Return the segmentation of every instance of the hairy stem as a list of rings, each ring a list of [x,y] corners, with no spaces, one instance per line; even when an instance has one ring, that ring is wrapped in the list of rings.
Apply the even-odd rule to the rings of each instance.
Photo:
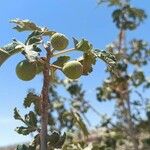
[[[50,84],[49,69],[50,71],[49,66],[50,58],[51,54],[50,50],[48,51],[47,52],[47,57],[46,62],[44,66],[43,75],[44,77],[42,90],[41,95],[41,126],[40,139],[41,143],[40,148],[42,150],[47,150],[47,133],[48,117],[48,106],[49,102],[48,104],[49,100],[49,82]]]
[[[71,48],[71,49],[62,50],[62,51],[55,53],[51,56],[55,57],[58,56],[71,51],[75,50],[75,48]]]

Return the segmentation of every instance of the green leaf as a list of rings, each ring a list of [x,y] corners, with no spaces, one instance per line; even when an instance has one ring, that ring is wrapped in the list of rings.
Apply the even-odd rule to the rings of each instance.
[[[142,71],[134,71],[131,77],[132,82],[135,87],[137,87],[141,85],[141,84],[145,82],[145,77]]]
[[[16,107],[14,110],[14,118],[17,120],[21,120],[22,121],[23,120],[20,114],[19,113],[19,112]]]
[[[13,28],[20,32],[25,31],[30,31],[37,30],[41,31],[41,28],[39,27],[34,23],[28,20],[26,20],[14,19],[9,22],[14,23],[17,25]]]
[[[17,150],[28,150],[28,147],[24,144],[22,145],[18,145],[16,149]]]
[[[39,100],[39,96],[38,96],[32,92],[28,92],[28,93],[25,99],[24,98],[24,103],[23,104],[25,108],[26,108],[30,107],[32,103],[35,103],[35,101]]]
[[[14,40],[13,42],[8,44],[1,48],[0,49],[0,66],[11,56],[18,53],[19,51],[20,53],[23,49],[23,43],[22,43],[18,41]]]
[[[63,66],[68,60],[70,60],[70,57],[68,56],[62,56],[58,57],[56,61],[52,63],[55,65],[60,67],[64,67]]]
[[[18,134],[27,135],[36,130],[34,128],[26,127],[20,126],[22,127],[17,127],[15,130]]]
[[[108,6],[121,6],[122,4],[123,3],[119,0],[99,0],[97,1],[98,5],[101,5],[103,3],[108,3]]]
[[[25,120],[27,123],[29,125],[33,127],[36,127],[37,125],[37,119],[35,113],[32,111],[30,111],[29,114],[25,115]]]
[[[59,140],[60,138],[60,134],[56,131],[55,131],[50,135],[48,137],[48,143],[49,145],[54,147]]]
[[[40,114],[40,97],[34,93],[33,92],[29,92],[26,97],[23,104],[25,108],[27,108],[31,106],[31,104],[34,104],[34,109],[39,116]]]
[[[14,23],[17,25],[13,28],[15,29],[19,32],[26,31],[36,31],[34,30],[40,31],[43,35],[47,36],[51,36],[55,33],[57,32],[53,31],[52,31],[47,28],[40,27],[38,26],[34,23],[29,20],[14,19],[9,22]]]
[[[9,57],[10,56],[8,52],[2,49],[0,49],[0,67]]]
[[[21,53],[25,55],[26,59],[30,61],[31,62],[33,62],[37,60],[39,56],[39,50],[37,46],[32,44],[33,45],[26,45],[24,51]]]
[[[66,133],[64,133],[63,136],[60,137],[58,142],[55,144],[55,148],[58,148],[56,149],[60,148],[59,149],[62,148],[63,145],[66,139]]]
[[[81,50],[79,51],[87,52],[91,51],[93,47],[91,43],[90,43],[85,39],[81,39],[83,40],[79,41],[74,38],[73,37],[74,42],[74,46],[76,50]]]
[[[98,49],[96,49],[92,52],[94,53],[96,57],[101,59],[109,65],[111,66],[115,66],[116,64],[116,59],[114,55],[105,51],[101,51]]]
[[[93,68],[92,70],[92,65],[95,65],[96,61],[96,56],[92,53],[84,53],[83,57],[81,58],[79,58],[79,62],[83,65],[83,75],[87,75],[92,72]]]
[[[40,134],[38,134],[34,137],[33,141],[29,144],[29,146],[28,150],[35,150],[38,145],[40,145]]]
[[[37,31],[33,31],[28,37],[25,43],[27,45],[36,44],[40,44],[42,39],[42,35],[43,33],[39,31],[35,30]]]

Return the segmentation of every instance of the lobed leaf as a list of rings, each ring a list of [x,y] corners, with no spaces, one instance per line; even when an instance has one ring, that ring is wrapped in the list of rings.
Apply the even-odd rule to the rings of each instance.
[[[55,65],[60,67],[64,67],[63,66],[68,60],[70,60],[70,57],[68,56],[62,56],[58,57],[56,61],[52,63]]]
[[[92,50],[93,48],[92,44],[87,41],[86,39],[82,39],[81,41],[76,40],[78,39],[73,38],[74,44],[75,49],[78,50],[85,52],[88,52]]]
[[[53,31],[52,31],[47,28],[44,28],[37,25],[29,20],[14,19],[9,22],[14,23],[17,25],[12,29],[16,29],[18,32],[29,31],[35,31],[35,30],[40,32],[44,35],[47,36],[51,36],[55,33],[57,32]]]

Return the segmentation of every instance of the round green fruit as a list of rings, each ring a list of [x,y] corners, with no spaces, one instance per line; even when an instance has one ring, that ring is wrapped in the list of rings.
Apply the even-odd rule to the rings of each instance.
[[[27,81],[31,80],[35,77],[36,73],[36,65],[35,64],[30,62],[26,60],[22,60],[24,61],[19,62],[16,67],[16,73],[19,79],[24,80],[22,81]]]
[[[56,50],[64,50],[68,45],[68,40],[66,36],[60,33],[56,33],[52,35],[51,39],[51,43],[52,47]]]
[[[77,79],[82,75],[83,71],[83,67],[81,63],[77,61],[73,60],[75,61],[72,61],[65,63],[62,69],[64,74],[69,78],[72,79]]]

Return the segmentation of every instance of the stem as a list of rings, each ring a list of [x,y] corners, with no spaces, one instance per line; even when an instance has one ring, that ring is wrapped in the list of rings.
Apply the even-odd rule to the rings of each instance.
[[[49,85],[50,81],[49,72],[49,65],[51,53],[49,49],[49,52],[47,49],[47,58],[46,62],[44,66],[43,75],[44,77],[42,90],[41,95],[41,126],[40,139],[41,143],[40,148],[42,150],[47,150],[47,133],[48,117],[48,106],[49,102],[48,104],[49,100]]]
[[[128,119],[129,124],[128,122],[129,126],[129,129],[132,142],[134,146],[134,150],[138,150],[138,144],[139,146],[138,141],[136,137],[136,131],[134,127],[134,124],[132,120],[131,109],[129,95],[128,93],[127,103],[128,115],[129,118]]]
[[[130,137],[130,139],[133,145],[134,150],[138,150],[138,138],[137,140],[136,134],[137,134],[134,126],[134,122],[132,120],[132,115],[130,103],[130,98],[129,91],[128,82],[126,79],[124,82],[125,91],[127,92],[123,93],[120,90],[119,95],[122,95],[119,100],[123,102],[122,105],[123,110],[122,111],[120,107],[120,110],[122,114],[123,120],[124,118],[124,123],[128,122],[127,123],[127,127],[126,128],[127,132],[126,132]],[[125,41],[126,35],[124,34],[126,34],[125,30],[121,28],[120,30],[119,37],[118,46],[119,52],[125,56],[126,56],[125,45],[126,47]],[[122,77],[122,72],[117,73]],[[127,70],[123,72],[124,73],[127,75]],[[125,103],[128,106],[126,107],[125,108]],[[123,112],[127,112],[127,114],[125,113]]]
[[[75,48],[70,48],[72,49],[67,49],[53,54],[52,57],[55,57],[68,52],[75,50]]]

